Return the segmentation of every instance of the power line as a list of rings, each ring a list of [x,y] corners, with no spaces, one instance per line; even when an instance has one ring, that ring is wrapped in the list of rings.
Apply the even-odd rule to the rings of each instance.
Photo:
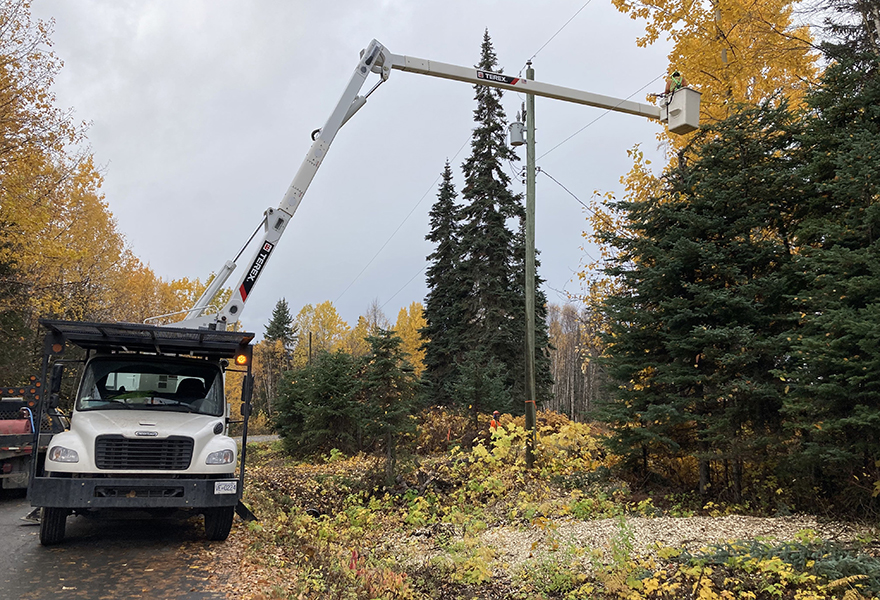
[[[592,0],[587,0],[575,13],[572,17],[570,17],[548,40],[526,61],[526,65],[533,60],[546,46],[550,44],[560,32],[586,8],[586,6],[590,4]],[[519,73],[522,74],[522,68]]]
[[[339,295],[334,302],[334,304],[338,302],[371,265],[409,218],[433,189],[443,174],[437,176],[430,186],[420,198],[410,211],[388,238],[368,262],[348,285]],[[469,135],[468,137],[455,154],[452,159],[453,162],[471,139]]]
[[[588,206],[582,201],[570,190],[560,182],[548,173],[542,168],[538,167],[537,172],[545,175],[553,181],[569,194],[588,211],[595,216],[599,216],[597,212],[593,209]],[[619,233],[622,235],[628,235],[628,232],[622,231]],[[590,256],[591,260],[593,258]]]
[[[605,111],[586,125],[568,137],[563,140],[546,152],[537,158],[540,159],[546,156],[585,130],[612,111],[614,109],[606,109]],[[613,107],[616,108],[634,96],[653,84],[659,79],[663,78],[666,74],[661,74],[631,94],[626,98]]]
[[[409,285],[415,278],[421,274],[426,270],[428,265],[426,264],[414,275],[384,303],[381,305],[380,309],[382,309],[393,299]]]
[[[582,201],[574,193],[539,166],[536,171],[543,174],[548,177],[571,196],[585,209],[595,216],[598,216],[596,212]],[[592,262],[597,262],[586,250],[582,248],[583,251]]]
[[[595,211],[587,205],[582,201],[570,190],[555,178],[548,173],[543,168],[539,167],[536,170],[536,171],[543,174],[552,180],[571,196],[587,210],[596,215]]]

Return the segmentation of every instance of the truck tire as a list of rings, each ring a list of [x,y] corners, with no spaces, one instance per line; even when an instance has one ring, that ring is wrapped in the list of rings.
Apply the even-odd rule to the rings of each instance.
[[[225,541],[229,535],[235,514],[235,507],[232,506],[206,509],[204,513],[205,529],[206,537],[212,541]]]
[[[67,509],[54,507],[43,507],[40,522],[40,543],[45,546],[57,544],[64,540],[66,527]]]

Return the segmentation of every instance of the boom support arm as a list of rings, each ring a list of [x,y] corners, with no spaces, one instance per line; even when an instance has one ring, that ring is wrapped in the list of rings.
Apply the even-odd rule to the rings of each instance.
[[[195,328],[204,327],[222,329],[232,326],[237,322],[255,284],[289,222],[295,213],[335,137],[339,130],[364,104],[375,87],[366,95],[360,97],[359,93],[370,71],[381,73],[380,83],[388,78],[388,68],[377,67],[385,48],[374,39],[362,54],[359,62],[340,99],[323,128],[313,133],[313,143],[277,209],[268,209],[264,214],[262,238],[251,261],[249,269],[242,274],[228,302],[216,315],[203,315],[204,310],[237,266],[234,261],[227,261],[208,289],[178,326]]]
[[[689,108],[674,108],[670,102],[663,108],[501,74],[391,53],[374,39],[361,54],[359,62],[340,99],[323,128],[313,133],[313,143],[277,209],[268,209],[264,214],[262,238],[252,259],[248,270],[242,274],[228,302],[216,315],[203,315],[204,310],[236,267],[235,261],[227,261],[204,294],[178,326],[224,329],[232,326],[237,322],[255,284],[289,222],[297,209],[340,128],[363,106],[371,93],[388,78],[391,69],[399,70],[551,98],[664,121],[677,119],[676,126],[669,129],[674,133],[685,133],[697,128],[699,109],[699,93],[692,90],[679,90],[687,93],[680,97],[691,99]],[[365,95],[358,95],[370,72],[380,75],[380,81]]]

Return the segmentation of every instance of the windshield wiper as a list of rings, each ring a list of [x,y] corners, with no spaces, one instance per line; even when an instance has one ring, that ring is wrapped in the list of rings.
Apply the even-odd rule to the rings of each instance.
[[[116,403],[116,405],[123,405],[126,409],[130,409],[134,408],[127,402],[127,399],[117,398],[107,398],[102,401],[109,403]],[[116,406],[111,404],[110,406]],[[107,406],[103,407],[107,409]]]
[[[181,406],[186,407],[188,412],[194,412],[195,410],[191,404],[173,399],[161,398],[162,403],[153,406],[160,406],[158,407],[167,406]]]

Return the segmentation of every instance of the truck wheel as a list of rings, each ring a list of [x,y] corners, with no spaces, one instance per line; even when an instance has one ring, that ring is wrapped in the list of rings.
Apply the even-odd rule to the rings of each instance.
[[[40,543],[45,546],[52,545],[59,543],[65,538],[66,519],[68,513],[67,509],[54,507],[43,507],[40,523]]]
[[[229,535],[235,514],[235,509],[233,505],[226,507],[222,507],[206,509],[204,513],[206,537],[210,540],[215,541],[225,541]]]

